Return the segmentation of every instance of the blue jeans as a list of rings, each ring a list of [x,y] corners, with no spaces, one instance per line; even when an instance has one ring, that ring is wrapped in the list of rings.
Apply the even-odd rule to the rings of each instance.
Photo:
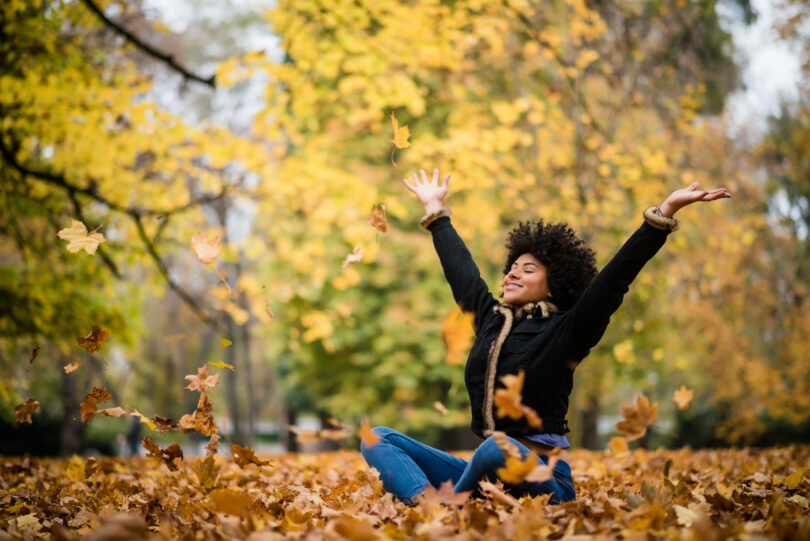
[[[361,442],[361,452],[368,464],[378,470],[385,489],[407,504],[413,504],[415,496],[423,492],[428,484],[436,487],[448,480],[452,481],[456,492],[473,491],[473,495],[479,495],[478,482],[483,479],[494,482],[497,478],[497,469],[505,466],[504,454],[492,437],[487,438],[475,451],[469,462],[445,452],[433,448],[388,427],[374,427],[373,431],[382,439],[370,448]],[[515,485],[506,484],[505,488],[515,496],[551,494],[550,503],[559,503],[574,500],[576,496],[570,466],[560,459],[554,470],[552,479],[541,483],[525,482]],[[519,448],[524,459],[531,452],[528,448],[513,438],[508,438]],[[547,456],[539,455],[538,461],[547,464]]]

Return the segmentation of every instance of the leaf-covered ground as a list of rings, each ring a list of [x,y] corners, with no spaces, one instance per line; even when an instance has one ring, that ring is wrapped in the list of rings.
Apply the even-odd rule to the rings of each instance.
[[[120,539],[164,538],[209,539],[347,538],[356,540],[381,538],[408,539],[561,539],[810,539],[810,511],[808,507],[810,446],[794,446],[785,448],[729,450],[630,451],[618,454],[577,450],[570,455],[579,497],[575,502],[550,506],[545,497],[515,499],[495,486],[462,504],[443,504],[443,491],[434,491],[414,507],[407,507],[384,492],[376,472],[368,468],[359,452],[347,451],[319,454],[290,454],[271,457],[268,465],[222,458],[177,460],[174,472],[163,461],[147,458],[86,460],[78,457],[68,459],[2,458],[2,484],[0,488],[0,532],[1,539],[55,538]]]

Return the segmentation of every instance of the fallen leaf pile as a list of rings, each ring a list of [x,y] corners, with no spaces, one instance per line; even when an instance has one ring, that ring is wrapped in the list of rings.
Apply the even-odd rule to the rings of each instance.
[[[170,448],[153,452],[160,458],[41,459],[27,458],[0,458],[0,530],[13,540],[53,536],[59,539],[76,539],[87,534],[106,539],[303,539],[542,539],[650,539],[758,539],[810,539],[810,510],[807,499],[810,477],[804,469],[810,462],[810,445],[783,448],[728,450],[636,450],[619,453],[573,450],[570,455],[578,499],[561,505],[549,505],[547,496],[523,497],[506,490],[500,481],[482,481],[480,495],[454,494],[446,486],[426,491],[411,508],[384,492],[376,471],[369,468],[358,451],[274,455],[273,466],[258,466],[248,461],[241,465],[221,456],[182,459]],[[456,453],[467,460],[472,453]]]

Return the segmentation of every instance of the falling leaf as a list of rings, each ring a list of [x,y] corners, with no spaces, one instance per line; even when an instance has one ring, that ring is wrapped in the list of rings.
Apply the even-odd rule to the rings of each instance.
[[[407,125],[399,127],[398,122],[393,112],[391,114],[394,137],[390,142],[394,143],[395,147],[392,149],[391,158],[392,163],[396,168],[396,164],[394,160],[394,152],[398,149],[403,149],[412,146],[408,140],[410,136],[410,132]]]
[[[38,410],[40,404],[36,398],[29,398],[24,402],[14,407],[16,423],[25,423],[32,424],[32,419],[31,415]]]
[[[632,441],[643,437],[646,432],[646,428],[652,424],[657,418],[658,403],[650,404],[649,399],[643,395],[638,395],[636,402],[636,407],[629,405],[624,405],[620,407],[620,411],[625,420],[616,423],[615,427],[617,431],[627,437],[627,441]]]
[[[100,388],[94,387],[92,392],[87,394],[84,401],[80,402],[80,407],[81,421],[86,424],[90,423],[94,417],[97,411],[97,405],[112,398],[111,394],[104,388]]]
[[[105,242],[104,236],[100,233],[94,232],[88,233],[86,226],[80,221],[73,219],[71,227],[60,230],[57,234],[59,238],[68,241],[67,250],[72,253],[76,253],[83,249],[89,254],[94,254],[100,243]]]
[[[95,413],[103,414],[109,417],[119,417],[128,414],[128,411],[120,407],[114,407],[112,408],[99,410]]]
[[[232,341],[228,340],[230,339],[222,338],[220,342],[221,342],[221,346],[224,348],[226,348],[231,345],[232,345]]]
[[[508,438],[504,432],[500,431],[492,431],[492,437],[496,444],[503,452],[505,457],[510,457],[520,459],[522,456],[519,447]]]
[[[216,454],[219,448],[220,438],[218,434],[213,434],[205,448],[206,450],[206,458],[211,457]]]
[[[234,370],[234,366],[220,361],[214,362],[210,361],[207,363],[215,367],[224,369],[228,369],[232,371]]]
[[[456,492],[454,488],[454,484],[452,480],[448,480],[441,483],[438,489],[429,484],[425,488],[421,494],[417,496],[417,501],[425,508],[433,507],[438,504],[450,506],[457,505],[462,505],[466,503],[473,491]]]
[[[443,415],[448,415],[449,411],[440,401],[436,401],[433,403],[433,407]]]
[[[39,345],[35,347],[29,360],[29,365],[31,365],[38,355],[40,351],[40,347]]]
[[[361,424],[360,432],[360,436],[364,445],[368,448],[372,447],[377,444],[380,440],[380,436],[374,432],[365,419]]]
[[[629,452],[628,442],[626,438],[619,436],[615,436],[610,439],[609,445],[609,449],[613,455],[617,455],[623,453]]]
[[[693,397],[693,390],[689,389],[682,385],[679,389],[674,392],[673,399],[677,405],[678,409],[683,409],[687,408]]]
[[[299,443],[304,444],[317,442],[322,441],[318,431],[309,429],[305,429],[290,425],[292,426],[288,426],[288,430],[296,435],[296,439]]]
[[[65,372],[65,373],[69,374],[78,369],[80,365],[78,361],[75,362],[67,365],[66,364],[63,368]]]
[[[521,504],[515,498],[507,494],[503,490],[503,485],[499,482],[496,484],[482,479],[479,483],[480,490],[494,499],[494,500],[512,507],[519,508]]]
[[[524,481],[527,475],[533,471],[537,465],[537,456],[530,452],[524,460],[509,456],[505,456],[505,466],[497,469],[497,473],[500,479],[509,484],[518,484]]]
[[[258,466],[268,465],[271,461],[261,460],[257,458],[253,449],[246,447],[239,446],[238,444],[232,443],[231,447],[233,456],[233,462],[240,466],[243,470],[248,464],[254,464]]]
[[[554,476],[554,470],[559,460],[559,456],[549,456],[547,464],[538,463],[534,469],[526,476],[525,481],[532,482],[538,482],[540,483],[551,480]]]
[[[361,244],[357,244],[351,254],[347,255],[342,263],[342,267],[345,268],[352,262],[360,262],[363,258],[363,249]]]
[[[525,377],[525,373],[521,370],[517,375],[509,374],[499,378],[506,388],[496,389],[494,397],[494,403],[497,409],[497,416],[518,419],[524,416],[529,425],[538,429],[542,429],[542,421],[536,412],[531,408],[522,404],[522,390]]]
[[[149,436],[142,438],[143,447],[148,451],[147,456],[158,458],[164,462],[171,471],[177,471],[178,467],[173,461],[177,459],[183,459],[183,452],[180,446],[176,443],[170,445],[165,449],[161,449]]]
[[[213,405],[205,393],[201,393],[196,410],[191,414],[186,414],[179,420],[178,424],[181,430],[185,433],[196,431],[206,436],[211,436],[215,434],[219,431],[215,423],[213,416]]]
[[[179,428],[177,424],[173,424],[170,418],[166,418],[158,416],[148,419],[138,413],[136,416],[141,417],[141,423],[146,419],[146,424],[153,430],[155,430],[160,433],[164,433],[171,430],[176,430]],[[132,412],[130,415],[134,415]]]
[[[268,300],[266,298],[265,300],[265,305],[266,303],[265,310],[266,312],[271,319],[275,317],[274,313]]]
[[[136,409],[129,413],[130,416],[139,418],[140,422],[147,425],[151,430],[155,430],[159,428],[152,420],[141,413]],[[165,432],[167,430],[165,429],[157,431],[161,432]]]
[[[454,307],[445,317],[442,323],[442,334],[447,351],[446,358],[447,365],[459,365],[463,364],[465,360],[464,353],[471,347],[474,336],[474,327],[473,329],[474,313],[464,312],[458,307]]]
[[[388,228],[387,223],[385,205],[381,204],[380,205],[376,205],[372,208],[372,212],[369,221],[370,225],[382,233],[386,233]]]
[[[188,375],[184,378],[190,382],[185,388],[190,390],[194,390],[203,392],[215,386],[218,382],[219,378],[219,374],[209,375],[207,365],[204,365],[198,369],[197,375]]]
[[[216,261],[221,250],[221,246],[219,236],[214,236],[210,241],[208,235],[198,232],[192,236],[191,243],[193,249],[202,263],[209,265]]]
[[[92,325],[90,333],[83,337],[77,337],[78,345],[86,350],[87,352],[92,353],[97,352],[100,348],[107,340],[109,336],[109,332],[101,329],[98,325]]]

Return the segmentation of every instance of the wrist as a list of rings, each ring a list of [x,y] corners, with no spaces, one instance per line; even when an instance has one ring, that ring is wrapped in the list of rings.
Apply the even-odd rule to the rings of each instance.
[[[672,218],[677,210],[673,207],[666,201],[658,207],[661,216],[668,218]]]
[[[443,207],[443,201],[438,199],[432,200],[425,203],[424,204],[425,215],[430,215],[439,212]]]

